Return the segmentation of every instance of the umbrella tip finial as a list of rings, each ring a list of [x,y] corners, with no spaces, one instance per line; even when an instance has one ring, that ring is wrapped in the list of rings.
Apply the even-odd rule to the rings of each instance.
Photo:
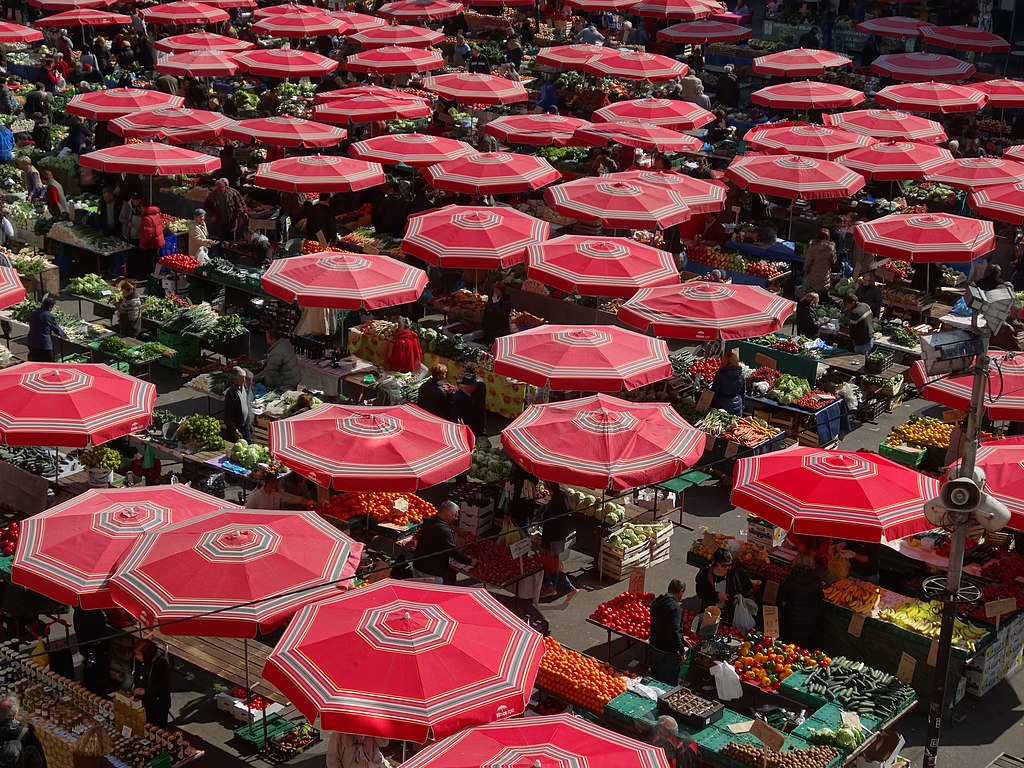
[[[405,611],[404,613],[403,611],[403,620],[407,621],[411,619],[411,614],[409,611]]]
[[[542,768],[542,764],[540,759],[539,758],[534,761],[532,768]]]

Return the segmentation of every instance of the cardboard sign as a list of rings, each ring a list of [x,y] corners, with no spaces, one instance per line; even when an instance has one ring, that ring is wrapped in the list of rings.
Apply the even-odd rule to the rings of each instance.
[[[841,722],[845,725],[852,727],[859,730],[863,728],[861,721],[857,713],[842,711],[841,714]]]
[[[903,651],[897,671],[896,676],[900,681],[908,685],[912,683],[913,678],[916,667],[916,659]]]
[[[121,729],[121,734],[123,738],[130,738],[133,736],[133,732],[131,726],[127,725],[123,725]]]
[[[696,406],[696,410],[699,412],[705,412],[709,410],[714,399],[715,393],[711,390],[704,390],[701,394]]]
[[[739,449],[739,445],[737,442],[731,441],[727,441],[725,450],[724,455],[725,458],[731,458],[737,455]]]
[[[645,581],[647,569],[641,566],[636,566],[631,569],[629,579],[629,584],[628,591],[634,593],[641,593],[645,592]]]
[[[985,613],[988,618],[995,618],[1007,613],[1013,612],[1017,610],[1017,605],[1016,598],[1011,597],[1003,599],[986,602],[984,605]]]
[[[751,729],[754,721],[746,721],[744,722],[732,723],[727,726],[730,731],[735,734],[739,734],[749,732]]]
[[[751,734],[763,742],[766,746],[774,751],[780,751],[785,743],[786,737],[784,734],[773,728],[765,722],[761,720],[754,720],[750,730]]]
[[[930,646],[927,660],[927,664],[932,667],[936,666],[938,654],[938,648],[939,644],[937,639],[933,639]]]
[[[765,584],[763,596],[763,603],[773,606],[777,604],[777,598],[780,585],[778,582],[769,580]]]
[[[702,547],[712,552],[714,552],[719,546],[718,542],[713,533],[707,531],[703,534],[702,543]]]
[[[762,607],[763,613],[764,633],[772,638],[778,638],[780,634],[779,621],[779,614],[778,607],[774,605],[766,605]]]
[[[851,618],[848,628],[848,633],[855,638],[859,638],[861,637],[866,617],[864,614],[858,613],[854,613]]]
[[[515,559],[526,555],[532,550],[532,543],[529,538],[524,538],[509,545],[511,558]]]
[[[943,412],[942,417],[943,422],[947,424],[952,424],[959,423],[963,418],[963,413],[953,410],[948,410]]]
[[[777,361],[772,357],[759,353],[755,353],[755,364],[759,367],[766,367],[772,369],[777,369]]]

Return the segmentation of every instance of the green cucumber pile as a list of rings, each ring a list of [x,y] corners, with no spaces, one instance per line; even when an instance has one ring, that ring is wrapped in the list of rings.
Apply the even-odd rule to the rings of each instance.
[[[892,717],[915,696],[914,690],[892,675],[872,668],[862,662],[853,661],[843,657],[835,657],[827,667],[817,667],[808,677],[803,686],[805,690],[840,705],[844,710],[861,715],[870,715],[884,721]]]

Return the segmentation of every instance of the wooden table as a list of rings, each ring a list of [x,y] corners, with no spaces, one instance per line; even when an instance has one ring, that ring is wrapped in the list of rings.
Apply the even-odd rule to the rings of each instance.
[[[892,378],[899,374],[906,374],[910,367],[895,363],[885,370],[876,374],[870,374],[866,369],[866,356],[857,354],[851,353],[824,358],[822,362],[830,367],[854,376],[867,374],[879,376],[886,379]]]

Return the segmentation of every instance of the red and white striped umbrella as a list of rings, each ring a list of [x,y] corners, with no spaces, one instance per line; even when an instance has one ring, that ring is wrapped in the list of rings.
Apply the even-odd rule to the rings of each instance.
[[[387,579],[301,609],[268,658],[262,674],[312,723],[319,719],[322,729],[419,742],[438,739],[471,726],[522,713],[531,695],[544,648],[542,636],[503,606],[485,590],[416,583]]]
[[[352,144],[350,148],[351,157],[392,165],[403,164],[414,167],[421,167],[477,153],[476,149],[466,142],[445,137],[413,133],[403,133],[379,136]]]
[[[387,46],[364,51],[348,56],[346,60],[346,69],[353,72],[386,74],[424,72],[442,68],[446,65],[439,50],[394,46]]]
[[[444,40],[443,32],[431,30],[423,27],[396,24],[392,25],[374,26],[357,33],[348,35],[349,40],[360,44],[364,50],[389,46],[403,46],[413,48],[434,46]]]
[[[588,61],[596,57],[608,55],[612,50],[602,45],[586,44],[573,44],[569,45],[552,46],[540,49],[536,57],[536,62],[542,65],[557,68],[562,68],[579,70]]]
[[[671,152],[698,152],[705,146],[703,140],[662,126],[652,125],[640,120],[633,121],[621,120],[616,122],[595,123],[577,130],[574,138],[584,144],[599,146],[615,143],[650,151]]]
[[[258,8],[253,12],[253,16],[258,19],[268,18],[273,16],[302,14],[317,15],[333,15],[326,9],[314,6],[305,5],[293,2]]]
[[[946,83],[936,82],[915,82],[889,86],[876,93],[875,101],[882,106],[898,108],[913,112],[940,112],[944,113],[977,111],[983,108],[988,100],[984,94],[974,88]]]
[[[273,422],[269,429],[269,447],[272,454],[284,464],[319,485],[345,491],[380,492],[414,492],[437,484],[468,470],[472,460],[474,437],[468,426],[434,416],[414,405],[372,407],[325,404],[300,415]],[[335,256],[357,256],[353,254],[331,254]]]
[[[142,14],[147,23],[158,25],[188,25],[211,24],[229,20],[230,16],[227,11],[213,6],[191,0],[178,0],[174,2],[165,3],[142,9]]]
[[[656,35],[657,39],[672,43],[685,44],[701,44],[713,42],[738,42],[752,37],[754,30],[726,22],[708,19],[677,24],[658,31]]]
[[[746,156],[736,158],[725,171],[726,177],[743,187],[762,194],[804,200],[828,199],[850,196],[865,186],[865,178],[857,172],[831,161],[793,155],[779,156]]]
[[[588,121],[577,118],[552,114],[532,114],[501,116],[486,124],[482,132],[508,144],[517,144],[547,146],[564,146],[570,143],[577,129],[589,125]]]
[[[874,143],[871,138],[842,129],[801,123],[769,123],[756,126],[745,134],[744,140],[751,149],[787,153],[829,160],[837,158],[859,148],[867,147]]]
[[[441,75],[431,76],[423,78],[423,87],[447,99],[466,104],[506,104],[528,100],[529,96],[522,83],[504,78],[485,74],[467,73],[450,73]]]
[[[182,107],[184,98],[149,89],[129,88],[115,88],[113,89],[76,94],[67,102],[67,113],[94,120],[105,121],[140,111],[168,108]]]
[[[649,485],[677,476],[698,461],[704,450],[707,435],[689,425],[668,403],[633,403],[603,394],[578,399],[530,406],[501,433],[502,445],[514,462],[540,479],[592,488],[621,490]]]
[[[592,3],[587,0],[565,0],[565,6],[570,8],[581,9],[588,9],[594,12],[611,12],[616,13],[624,11],[637,3],[637,0],[596,0]]]
[[[1021,484],[1024,471],[1024,441],[1020,437],[990,441],[982,444],[977,451],[977,467],[985,472],[985,492],[993,496],[1007,506],[1011,514],[1010,528],[1017,530],[1024,528],[1024,489]]]
[[[543,325],[498,338],[494,346],[494,372],[537,386],[554,390],[592,392],[617,392],[623,389],[630,390],[672,377],[672,367],[665,341],[610,325],[583,328],[566,325]]]
[[[303,606],[338,595],[350,582],[360,562],[363,547],[314,512],[225,508],[144,534],[124,557],[109,583],[112,599],[145,626],[158,626],[165,634],[246,638],[277,629]]]
[[[727,187],[722,182],[699,179],[680,173],[665,171],[653,171],[640,170],[620,172],[604,176],[606,180],[634,181],[668,188],[684,198],[686,204],[693,214],[714,213],[725,209],[727,196]]]
[[[17,271],[10,267],[0,267],[0,309],[9,307],[25,299],[27,292]]]
[[[161,58],[155,63],[155,68],[158,72],[179,75],[202,77],[222,76],[238,74],[240,67],[231,52],[212,50],[204,51],[187,51],[168,55]]]
[[[856,541],[881,542],[909,536],[932,529],[924,514],[924,503],[938,495],[940,482],[883,457],[866,452],[832,451],[796,446],[790,449],[738,460],[731,503],[751,513],[798,535],[823,536]]]
[[[951,56],[940,54],[914,52],[912,53],[886,54],[881,56],[871,63],[870,68],[875,73],[903,82],[948,81],[956,82],[968,80],[977,70],[974,65]]]
[[[322,76],[331,73],[339,67],[339,61],[312,52],[293,49],[259,49],[242,52],[236,56],[236,61],[241,65],[243,70],[254,75],[277,78]]]
[[[888,110],[870,109],[836,113],[827,113],[822,116],[827,125],[843,128],[852,132],[882,140],[916,141],[931,143],[945,142],[948,138],[941,124],[929,119],[904,112]]]
[[[80,157],[80,164],[85,167],[107,173],[132,173],[144,175],[170,175],[210,173],[220,168],[221,162],[219,158],[179,147],[153,142],[115,146],[91,152]]]
[[[225,9],[252,9],[256,7],[256,0],[206,0],[206,3],[215,7]]]
[[[117,607],[109,592],[109,580],[124,556],[142,535],[233,505],[182,484],[112,489],[87,489],[72,499],[29,518],[22,523],[19,542],[10,574],[13,582],[64,604],[92,609]]]
[[[651,328],[655,336],[701,341],[741,339],[764,335],[778,331],[794,311],[794,302],[753,285],[726,284],[697,281],[674,286],[641,289],[618,309],[618,318],[629,325],[645,330]]]
[[[626,49],[620,49],[611,53],[594,58],[584,63],[583,71],[597,76],[631,80],[641,80],[649,82],[656,82],[685,76],[689,70],[686,64],[662,55]]]
[[[533,0],[470,0],[465,4],[470,6],[479,7],[497,8],[506,7],[518,7],[533,6]]]
[[[1017,145],[1006,148],[1003,154],[1003,158],[1015,160],[1020,162],[1024,162],[1024,145]]]
[[[197,51],[201,52],[210,51],[240,52],[254,48],[256,44],[235,38],[206,32],[194,32],[172,36],[158,40],[154,44],[154,48],[159,51],[169,53],[182,53],[192,51]]]
[[[511,208],[449,205],[442,208],[424,212],[409,217],[401,247],[404,253],[445,268],[462,269],[503,269],[524,261],[527,247],[546,240],[551,232],[548,223]]]
[[[361,190],[384,184],[385,176],[381,165],[354,159],[332,156],[315,155],[304,157],[287,157],[258,165],[253,184],[260,187],[289,192],[345,192]]]
[[[841,164],[855,170],[870,179],[894,181],[914,181],[923,179],[927,174],[945,166],[953,160],[952,154],[944,148],[929,144],[901,141],[881,141],[867,147],[850,152],[839,160]]]
[[[1024,82],[1006,78],[973,83],[970,87],[988,96],[988,105],[993,108],[1015,108],[1024,107]]]
[[[809,80],[767,86],[751,94],[752,102],[759,105],[783,109],[816,109],[853,107],[863,102],[866,98],[865,93],[836,84]]]
[[[988,418],[995,420],[1024,421],[1024,355],[1018,352],[1007,352],[991,349],[989,353],[989,367],[983,402],[984,411]],[[929,377],[921,361],[917,361],[911,366],[910,377],[923,398],[938,404],[964,411],[970,411],[972,407],[972,390],[973,376],[951,377],[947,376]],[[1022,487],[1018,478],[1017,487]],[[998,446],[999,442],[990,444]]]
[[[0,43],[8,44],[15,43],[26,43],[37,42],[43,40],[44,36],[39,30],[8,22],[0,22]]]
[[[172,108],[138,112],[120,117],[110,122],[111,131],[126,138],[145,139],[156,139],[174,144],[216,139],[225,129],[233,124],[232,120],[219,113],[203,110],[195,110],[180,108]]]
[[[314,99],[314,117],[328,122],[361,123],[395,119],[414,119],[429,116],[432,108],[427,100],[404,92],[373,86],[357,86],[321,94]]]
[[[928,44],[959,51],[971,51],[987,53],[1009,51],[1011,46],[1007,40],[989,31],[964,25],[953,25],[951,26],[929,26],[922,29],[921,35]]]
[[[1024,182],[986,187],[972,192],[970,196],[970,206],[981,214],[988,218],[1020,226],[1024,225]]]
[[[538,189],[558,181],[561,177],[561,172],[552,167],[547,160],[535,156],[502,152],[486,152],[466,155],[456,159],[435,164],[423,169],[422,173],[430,186],[447,191],[486,195],[515,193]]]
[[[645,0],[630,9],[630,13],[641,17],[654,18],[670,21],[688,21],[705,19],[718,13],[726,12],[728,10],[724,3],[717,2],[713,0]]]
[[[666,99],[650,97],[616,102],[593,113],[593,119],[605,121],[635,120],[683,131],[697,130],[716,120],[713,113],[691,102],[674,99]]]
[[[962,158],[956,159],[928,175],[927,180],[936,182],[962,189],[971,190],[980,187],[1015,183],[1024,181],[1024,163],[995,157],[980,157],[978,158]]]
[[[131,23],[131,17],[125,14],[111,12],[106,10],[76,9],[55,14],[33,21],[33,27],[81,27],[88,26],[101,27],[122,25]]]
[[[365,31],[372,28],[386,26],[389,24],[384,20],[374,16],[350,11],[336,11],[331,13],[331,15],[346,22],[346,29],[345,33],[350,39],[352,35]]]
[[[114,4],[114,0],[29,0],[29,5],[35,7],[40,8],[47,12],[59,12],[80,9],[89,10],[104,9]]]
[[[390,2],[377,8],[377,13],[384,18],[398,20],[434,19],[446,18],[457,15],[463,11],[463,4],[456,2],[447,2],[443,0],[397,0],[397,2]]]
[[[852,60],[845,56],[825,50],[796,48],[781,51],[776,53],[758,57],[753,60],[753,69],[757,74],[784,77],[806,77],[824,74],[828,69],[852,65]]]
[[[252,29],[255,33],[275,37],[302,38],[336,35],[345,31],[347,25],[341,19],[322,13],[303,13],[284,14],[268,16],[252,25]]]
[[[657,227],[666,228],[688,220],[692,212],[681,195],[664,186],[635,182],[617,181],[601,178],[582,178],[552,187],[545,192],[545,202],[558,213],[582,221],[598,221],[609,228],[649,229]]]
[[[385,256],[366,255],[333,251],[323,252],[277,260],[272,263],[261,278],[261,285],[266,292],[288,303],[296,302],[303,307],[373,310],[417,301],[427,284],[427,276],[422,270]]]
[[[896,259],[921,263],[966,262],[990,252],[995,248],[995,236],[993,224],[987,221],[949,214],[923,214],[915,215],[893,214],[870,221],[861,222],[855,225],[853,232],[856,244],[869,253]]]
[[[526,250],[527,276],[565,292],[587,296],[630,297],[641,287],[679,284],[680,276],[673,255],[668,251],[648,246],[628,238],[605,238],[597,239],[581,236],[564,236],[530,246]]]
[[[261,143],[269,146],[313,148],[335,146],[347,138],[347,130],[309,120],[284,115],[277,117],[247,119],[239,121],[225,129],[224,134],[228,138],[248,143]]]
[[[933,26],[931,23],[914,18],[902,16],[893,16],[889,17],[880,17],[855,24],[857,31],[882,37],[907,38],[921,37],[923,29]]]

